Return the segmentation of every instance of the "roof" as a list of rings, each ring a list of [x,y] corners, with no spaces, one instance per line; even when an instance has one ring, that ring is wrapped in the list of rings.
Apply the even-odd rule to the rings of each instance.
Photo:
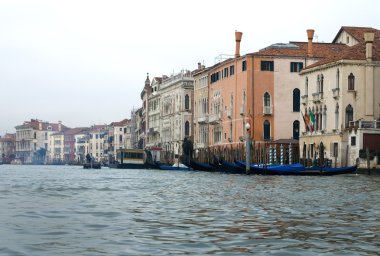
[[[25,121],[22,125],[16,126],[16,129],[29,128],[31,128],[35,130],[50,131],[59,131],[61,128],[61,132],[62,131],[69,129],[68,127],[60,123],[50,123],[48,122],[35,119],[31,119],[30,121]],[[41,124],[41,128],[40,130],[40,126]]]
[[[304,70],[305,70],[322,65],[342,60],[366,60],[366,44],[363,39],[363,41],[353,46],[349,47],[346,49],[333,56],[329,56],[329,57],[311,65],[307,66]],[[373,44],[373,58],[372,56],[373,61],[380,61],[380,42],[379,37],[375,37],[375,40]]]
[[[342,26],[332,42],[335,43],[338,38],[342,32],[343,31],[344,31],[349,34],[356,39],[359,43],[363,43],[364,41],[364,33],[367,32],[373,32],[375,33],[375,37],[378,38],[380,37],[380,31],[371,27],[358,27]]]
[[[306,42],[289,42],[289,44],[275,44],[263,49],[258,52],[252,53],[255,56],[282,57],[306,57],[307,53],[308,43]],[[312,42],[313,50],[313,58],[323,58],[334,55],[349,47],[345,44],[325,43],[320,43]]]
[[[7,133],[2,137],[0,137],[0,141],[3,142],[10,142],[15,141],[16,137],[16,135],[14,134]]]
[[[98,132],[102,130],[107,130],[105,129],[109,126],[105,125],[94,125],[90,127],[90,132]]]
[[[120,126],[125,126],[129,124],[130,123],[130,119],[126,119],[128,118],[121,120],[123,121],[115,122],[111,123],[111,125],[115,127],[115,126],[119,127]]]
[[[63,132],[66,135],[74,135],[84,132],[89,131],[89,128],[87,127],[79,127],[75,128],[72,128],[67,130]]]

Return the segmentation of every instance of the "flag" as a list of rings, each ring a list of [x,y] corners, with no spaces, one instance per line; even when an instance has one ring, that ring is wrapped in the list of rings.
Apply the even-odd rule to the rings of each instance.
[[[304,116],[301,110],[301,112],[302,116],[304,121],[305,127],[306,132],[309,131],[309,126],[308,128],[309,122],[309,116],[306,111]]]
[[[312,133],[314,131],[315,117],[312,111],[311,110],[310,108],[309,111],[309,117],[310,115],[309,128]]]

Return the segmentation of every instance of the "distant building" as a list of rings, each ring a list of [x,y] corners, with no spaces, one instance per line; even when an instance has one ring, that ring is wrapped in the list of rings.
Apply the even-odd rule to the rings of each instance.
[[[7,133],[2,137],[0,137],[0,161],[2,161],[4,163],[10,163],[15,157],[16,148],[15,144],[16,140],[16,134]]]
[[[46,155],[49,155],[49,136],[54,133],[68,129],[67,127],[63,125],[60,121],[57,123],[50,123],[35,119],[31,119],[30,121],[26,121],[21,125],[15,127],[16,131],[16,158],[21,160],[21,162],[29,164],[34,163],[44,163],[46,160]]]
[[[73,163],[77,162],[81,163],[84,159],[85,155],[82,155],[81,152],[77,152],[76,149],[76,142],[81,139],[87,137],[89,130],[89,128],[83,127],[77,127],[79,128],[74,128],[67,130],[63,132],[64,138],[63,142],[64,144],[64,150],[63,161],[66,163]]]
[[[140,127],[141,127],[139,136],[140,138],[139,145],[141,142],[141,148],[145,148],[147,140],[148,140],[147,132],[148,126],[148,100],[150,95],[152,91],[151,90],[150,83],[149,74],[148,72],[145,82],[144,88],[140,94],[142,102],[142,106],[140,118]]]
[[[104,153],[105,146],[108,142],[108,131],[109,127],[106,125],[94,125],[90,127],[89,152],[90,156],[94,158],[94,160],[100,162],[104,162],[102,161],[108,162],[108,153],[106,156]]]
[[[131,120],[129,119],[125,119],[119,122],[115,122],[110,125],[112,127],[113,133],[113,137],[114,137],[113,141],[114,149],[112,153],[114,157],[115,155],[116,157],[116,150],[118,149],[122,149],[131,148],[131,125],[130,127]]]

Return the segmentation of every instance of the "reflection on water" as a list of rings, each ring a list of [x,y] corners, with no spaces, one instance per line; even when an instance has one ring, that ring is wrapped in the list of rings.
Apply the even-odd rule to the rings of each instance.
[[[12,166],[2,165],[0,169],[0,238],[0,255],[165,255],[198,254],[243,255],[247,254],[264,255],[272,254],[283,255],[377,255],[380,250],[380,177],[361,175],[348,175],[329,177],[300,177],[231,175],[196,172],[176,172],[153,170],[120,170],[104,168],[100,170],[84,170],[79,167],[61,166]]]

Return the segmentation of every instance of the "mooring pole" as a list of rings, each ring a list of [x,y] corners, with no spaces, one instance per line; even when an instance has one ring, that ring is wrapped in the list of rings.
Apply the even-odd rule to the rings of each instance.
[[[250,172],[250,124],[247,122],[245,126],[246,130],[246,174],[249,174]]]

